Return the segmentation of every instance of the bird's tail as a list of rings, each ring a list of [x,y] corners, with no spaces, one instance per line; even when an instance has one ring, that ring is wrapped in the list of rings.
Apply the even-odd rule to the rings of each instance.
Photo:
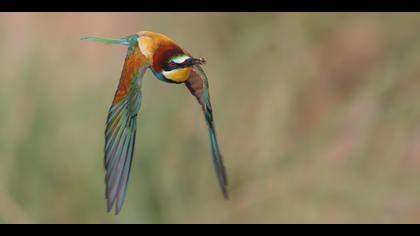
[[[108,44],[116,44],[125,45],[129,45],[129,40],[127,38],[119,39],[111,39],[95,37],[84,37],[86,38],[81,38],[82,41],[94,42],[98,42]]]

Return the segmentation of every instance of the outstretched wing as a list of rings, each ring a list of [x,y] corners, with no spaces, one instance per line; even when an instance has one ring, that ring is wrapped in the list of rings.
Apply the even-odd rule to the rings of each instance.
[[[126,194],[136,138],[136,123],[137,114],[140,109],[142,97],[140,88],[143,75],[148,66],[145,57],[140,51],[137,45],[130,45],[128,50],[120,80],[112,105],[109,110],[106,126],[105,137],[105,158],[104,163],[106,171],[106,189],[107,209],[109,213],[115,205],[115,213],[118,214],[122,207]]]
[[[206,74],[203,70],[199,65],[195,65],[188,80],[185,83],[191,94],[195,96],[200,104],[202,108],[208,128],[209,132],[209,138],[212,154],[215,171],[218,179],[219,184],[223,193],[225,199],[228,199],[227,182],[227,178],[222,155],[221,155],[217,139],[212,110],[210,99],[208,81]]]

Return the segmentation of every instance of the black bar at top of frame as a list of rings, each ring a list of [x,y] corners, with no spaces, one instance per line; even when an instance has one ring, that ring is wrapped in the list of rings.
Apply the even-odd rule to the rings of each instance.
[[[215,0],[124,0],[120,1],[94,0],[86,0],[54,1],[40,0],[10,1],[3,1],[0,7],[0,11],[39,12],[90,12],[94,11],[107,12],[205,12],[282,12],[290,11],[297,12],[349,12],[359,11],[368,12],[391,11],[420,11],[419,1],[413,0],[315,0]]]

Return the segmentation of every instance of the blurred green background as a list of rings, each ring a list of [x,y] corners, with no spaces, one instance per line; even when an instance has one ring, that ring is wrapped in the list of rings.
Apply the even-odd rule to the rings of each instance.
[[[372,13],[120,13],[0,13],[0,223],[420,223],[420,29],[420,14]],[[142,30],[150,30],[166,34],[197,57],[205,57],[219,139],[224,156],[230,182],[231,201],[224,201],[214,175],[207,138],[207,131],[200,108],[184,86],[162,83],[147,72],[143,86],[144,101],[138,121],[139,127],[132,173],[124,209],[118,217],[105,213],[103,154],[105,119],[117,85],[127,47],[81,42],[80,37],[93,36],[119,38]]]

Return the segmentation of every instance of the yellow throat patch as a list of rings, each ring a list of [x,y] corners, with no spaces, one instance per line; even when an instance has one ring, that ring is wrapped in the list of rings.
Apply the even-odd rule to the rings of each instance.
[[[187,68],[183,68],[170,71],[163,71],[162,74],[168,79],[177,82],[185,82],[189,78],[191,71],[192,68],[190,67],[185,67]]]

